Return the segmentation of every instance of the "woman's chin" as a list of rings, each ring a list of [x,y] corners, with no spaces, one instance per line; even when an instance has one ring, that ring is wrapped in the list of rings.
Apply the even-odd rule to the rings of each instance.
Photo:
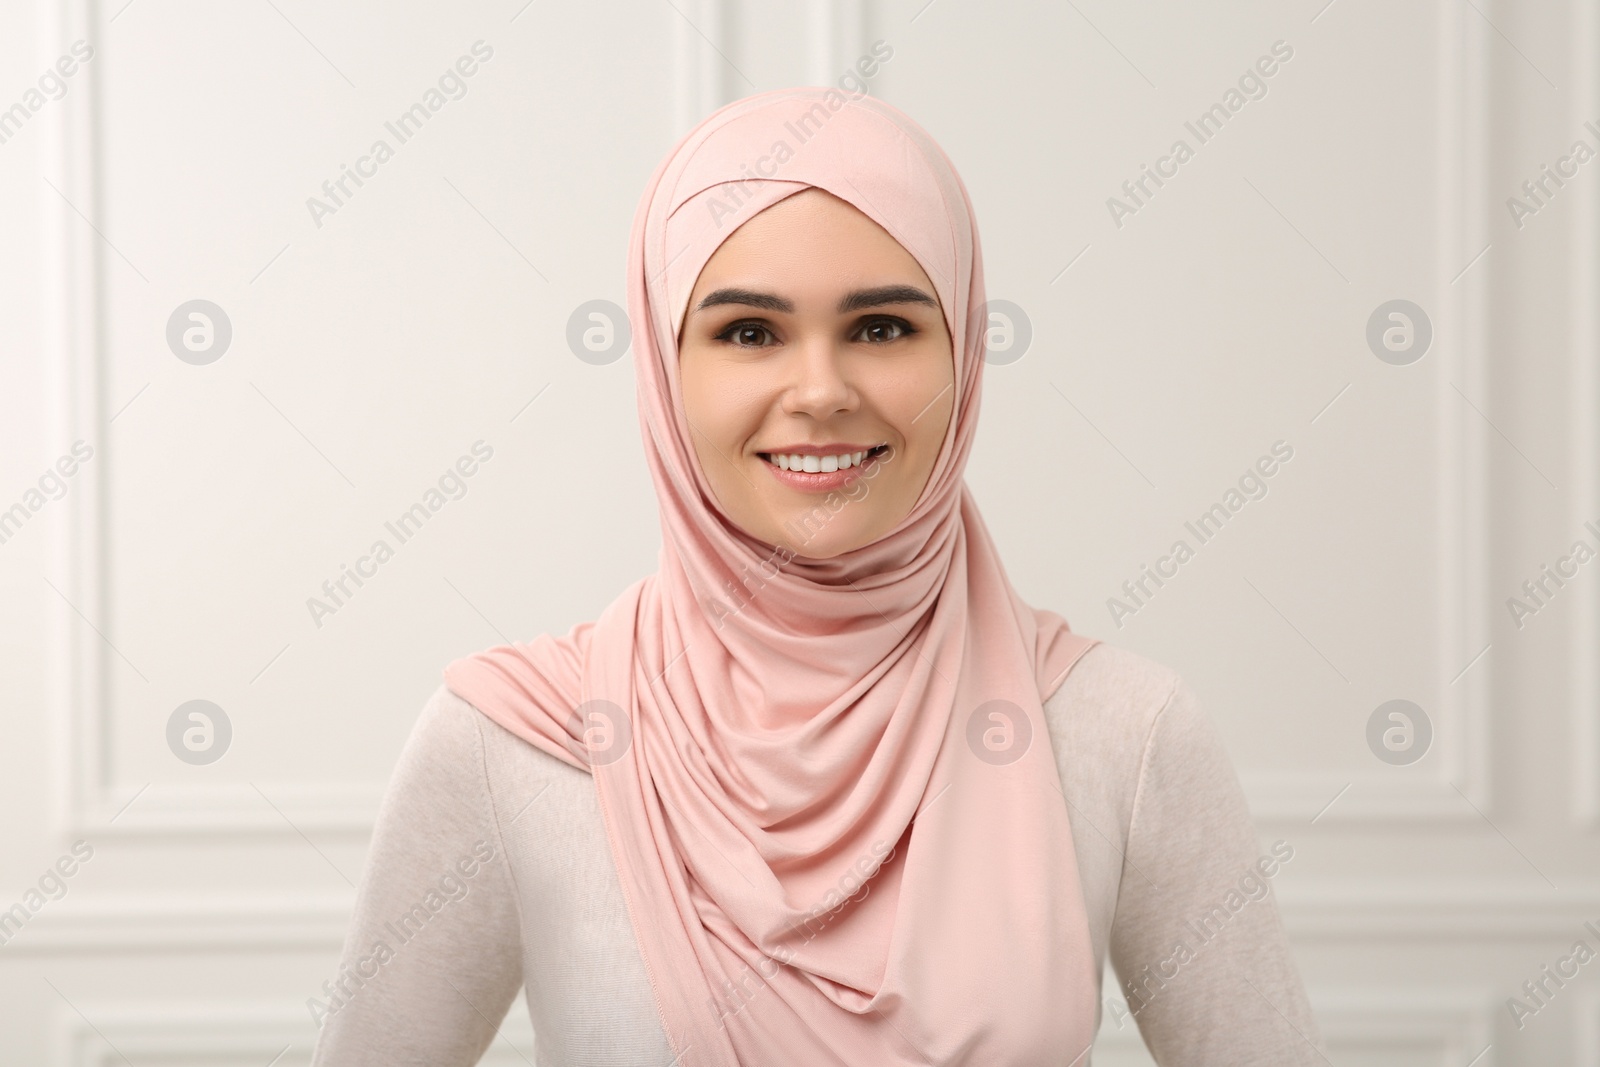
[[[860,521],[843,521],[841,516],[836,518],[821,529],[806,526],[801,518],[777,522],[768,540],[794,555],[811,559],[831,559],[872,543],[879,536]]]

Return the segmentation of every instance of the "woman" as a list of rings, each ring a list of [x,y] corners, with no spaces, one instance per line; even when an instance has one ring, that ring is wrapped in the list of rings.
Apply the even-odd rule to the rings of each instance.
[[[641,423],[664,530],[659,572],[627,589],[595,622],[454,661],[414,731],[380,814],[342,968],[309,1005],[323,1030],[315,1063],[475,1064],[521,984],[526,987],[542,1065],[1084,1065],[1100,1019],[1099,981],[1108,950],[1123,984],[1117,1025],[1131,1015],[1161,1065],[1321,1063],[1317,1033],[1267,885],[1293,845],[1262,856],[1235,776],[1205,714],[1175,674],[1140,658],[1072,634],[1060,616],[1028,607],[1012,589],[962,474],[977,426],[986,323],[981,256],[970,201],[949,160],[920,127],[888,105],[829,89],[766,92],[720,109],[686,137],[656,171],[635,217],[628,280]]]

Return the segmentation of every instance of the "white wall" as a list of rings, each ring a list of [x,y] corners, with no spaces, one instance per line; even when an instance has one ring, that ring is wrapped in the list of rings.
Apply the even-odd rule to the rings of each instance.
[[[1600,1063],[1600,962],[1587,967],[1519,1030],[1505,1001],[1600,922],[1600,562],[1587,563],[1535,613],[1515,622],[1506,601],[1600,525],[1600,161],[1588,163],[1520,226],[1505,202],[1580,139],[1599,149],[1600,21],[1596,3],[1138,5],[824,0],[779,9],[750,0],[425,5],[16,0],[0,7],[0,108],[11,108],[80,39],[94,51],[0,148],[0,504],[29,514],[0,546],[0,908],[10,907],[80,838],[94,853],[0,952],[0,1060],[32,1064],[307,1063],[314,1032],[304,1002],[332,972],[375,804],[414,716],[451,657],[588,618],[656,562],[655,504],[641,460],[628,359],[592,366],[567,348],[567,319],[587,300],[622,302],[626,235],[644,180],[678,135],[717,104],[762,89],[835,80],[878,39],[894,49],[870,86],[930,128],[963,172],[979,211],[991,296],[1022,308],[1033,337],[1020,359],[991,367],[971,482],[1022,593],[1087,631],[1174,666],[1196,687],[1224,731],[1262,830],[1297,849],[1275,886],[1336,1063],[1351,1065]],[[191,766],[168,749],[169,717],[194,698],[221,706],[234,731],[225,759]],[[1368,348],[1368,317],[1395,298],[1424,308],[1434,336],[1422,359],[1396,366]],[[1416,763],[1391,766],[1368,748],[1368,719],[1393,698],[1422,707],[1434,739]],[[198,298],[224,310],[233,338],[214,363],[179,360],[165,338],[174,310]],[[1280,440],[1294,453],[1207,544],[1185,529]],[[493,455],[406,544],[384,529],[481,440]],[[1280,40],[1294,53],[1205,144],[1186,128]],[[405,144],[385,129],[480,40],[493,53]],[[334,613],[314,622],[306,601],[382,537],[396,552]],[[1182,138],[1194,155],[1118,224],[1106,202]],[[332,213],[315,219],[306,202],[383,137],[395,152]],[[1182,537],[1195,555],[1129,615],[1107,604]],[[1147,1063],[1130,1023],[1116,1028],[1112,981],[1100,1064]],[[28,491],[80,439],[93,454],[35,514]],[[529,1050],[527,1023],[514,1017],[507,1039]]]

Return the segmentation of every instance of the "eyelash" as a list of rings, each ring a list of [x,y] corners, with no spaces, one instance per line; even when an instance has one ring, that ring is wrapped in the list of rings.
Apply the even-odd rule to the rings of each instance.
[[[863,321],[857,332],[881,325],[891,325],[899,328],[900,332],[899,336],[883,341],[865,342],[876,345],[887,344],[916,334],[920,331],[906,320],[891,316],[882,316]],[[773,332],[765,323],[754,320],[743,320],[731,324],[718,334],[714,339],[743,348],[760,348],[764,345],[743,345],[730,339],[733,335],[744,329],[759,329],[764,331],[770,336]]]

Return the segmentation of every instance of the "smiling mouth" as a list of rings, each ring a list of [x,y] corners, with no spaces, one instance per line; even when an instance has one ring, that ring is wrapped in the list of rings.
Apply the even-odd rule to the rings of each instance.
[[[886,443],[863,451],[823,456],[812,454],[756,453],[765,461],[781,470],[800,473],[830,473],[861,466],[887,452],[889,447]]]

